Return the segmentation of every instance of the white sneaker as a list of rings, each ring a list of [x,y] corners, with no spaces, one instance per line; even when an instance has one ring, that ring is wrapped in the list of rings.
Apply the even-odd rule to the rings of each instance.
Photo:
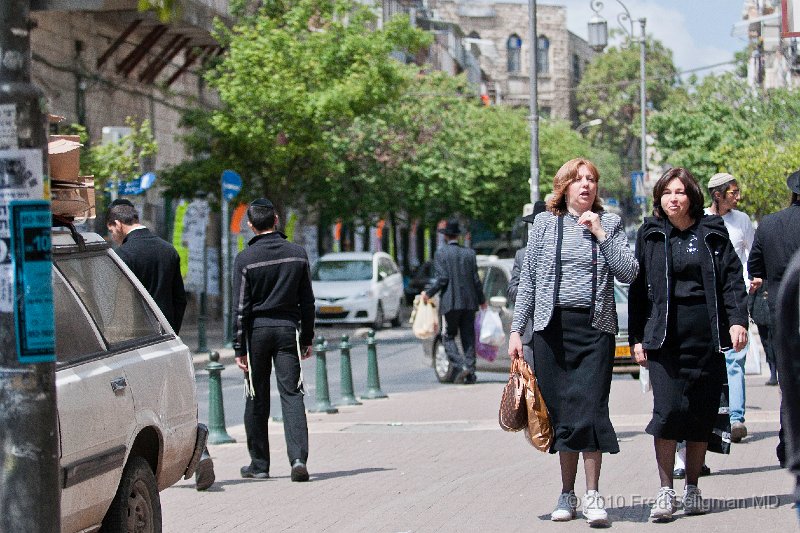
[[[708,504],[702,498],[700,489],[694,485],[686,485],[683,497],[683,505],[684,513],[688,515],[698,515],[708,513]]]
[[[671,487],[661,487],[653,505],[651,508],[650,516],[650,520],[661,521],[671,520],[673,514],[676,510],[676,493]]]
[[[551,521],[568,521],[576,518],[577,498],[573,490],[568,493],[561,493],[558,500],[556,508],[551,514]]]
[[[605,526],[609,525],[608,516],[605,507],[604,498],[595,490],[591,490],[586,492],[582,502],[582,513],[587,522],[590,526]]]

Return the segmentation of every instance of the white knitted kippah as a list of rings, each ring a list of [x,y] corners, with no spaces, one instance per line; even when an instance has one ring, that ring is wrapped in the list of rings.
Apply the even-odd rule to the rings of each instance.
[[[707,186],[708,190],[735,180],[735,178],[731,174],[727,173],[717,173],[712,176],[709,181]]]

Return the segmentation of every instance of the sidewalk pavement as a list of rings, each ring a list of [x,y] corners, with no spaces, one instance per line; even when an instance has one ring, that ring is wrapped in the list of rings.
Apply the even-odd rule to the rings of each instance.
[[[549,516],[561,490],[558,458],[530,448],[523,435],[500,431],[496,416],[505,376],[480,373],[480,382],[474,386],[436,385],[414,392],[395,393],[384,388],[390,398],[364,401],[363,406],[341,407],[338,415],[309,414],[311,480],[307,483],[291,483],[281,424],[269,423],[272,456],[271,479],[260,481],[239,479],[239,468],[249,462],[242,425],[227,428],[238,443],[209,447],[215,462],[217,481],[208,492],[196,492],[193,480],[183,481],[161,493],[164,532],[236,532],[287,531],[318,532],[450,532],[579,531],[588,527],[581,518],[568,523],[550,523]],[[609,406],[622,452],[604,456],[601,484],[613,530],[636,531],[652,528],[661,531],[797,531],[792,477],[778,467],[774,451],[777,440],[779,394],[776,387],[764,387],[765,375],[747,376],[749,436],[726,456],[709,453],[707,461],[714,474],[701,479],[700,486],[713,511],[704,516],[684,516],[680,511],[670,524],[648,524],[649,506],[659,487],[651,437],[643,432],[652,406],[652,394],[642,394],[637,380],[614,379]],[[586,485],[580,468],[575,492],[582,496]],[[675,488],[680,495],[684,481],[676,480]]]

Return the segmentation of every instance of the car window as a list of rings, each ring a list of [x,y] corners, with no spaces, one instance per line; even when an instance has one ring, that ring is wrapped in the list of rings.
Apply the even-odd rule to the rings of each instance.
[[[478,269],[478,275],[481,282],[483,283],[486,277],[487,272],[489,267],[483,266],[479,266]],[[484,289],[486,288],[484,284]]]
[[[386,258],[380,258],[378,262],[378,267],[379,279],[387,277],[397,272],[397,270],[394,266],[392,261]],[[383,274],[383,276],[380,275]]]
[[[503,271],[499,268],[495,267],[491,267],[488,271],[486,279],[484,283],[484,292],[487,300],[493,297],[498,296],[506,297],[508,285],[508,279]]]
[[[56,265],[84,304],[105,339],[111,346],[161,334],[161,328],[155,316],[137,289],[109,255],[102,255],[77,256],[57,260]]]
[[[372,279],[372,262],[369,260],[328,260],[317,262],[312,273],[312,280],[317,281],[359,281]]]
[[[54,270],[53,277],[54,310],[55,314],[56,342],[55,350],[58,363],[68,363],[96,353],[105,352],[105,347],[97,336],[89,318],[85,311],[70,290],[60,273]]]

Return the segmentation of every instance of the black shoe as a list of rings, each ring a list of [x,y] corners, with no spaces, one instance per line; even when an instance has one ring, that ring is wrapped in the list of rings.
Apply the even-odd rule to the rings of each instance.
[[[213,462],[207,450],[204,450],[195,472],[196,490],[199,491],[204,491],[210,487],[214,483],[215,479],[214,467]]]
[[[707,465],[703,464],[699,476],[707,476],[711,475],[711,470]]]
[[[269,473],[256,471],[253,469],[252,465],[249,465],[241,467],[240,472],[241,477],[247,479],[269,479]]]
[[[470,369],[464,368],[460,368],[455,375],[453,382],[456,384],[464,384],[468,376],[472,373]]]
[[[778,385],[778,381],[776,377],[772,376],[771,376],[765,384],[767,386],[776,386]]]
[[[305,463],[301,459],[297,459],[292,463],[291,474],[291,480],[295,482],[305,482],[309,480],[309,474]]]
[[[676,479],[684,479],[685,477],[685,469],[681,468],[675,468],[673,472],[673,478]]]
[[[477,377],[475,373],[473,372],[468,375],[464,382],[466,384],[475,384],[477,381]]]

